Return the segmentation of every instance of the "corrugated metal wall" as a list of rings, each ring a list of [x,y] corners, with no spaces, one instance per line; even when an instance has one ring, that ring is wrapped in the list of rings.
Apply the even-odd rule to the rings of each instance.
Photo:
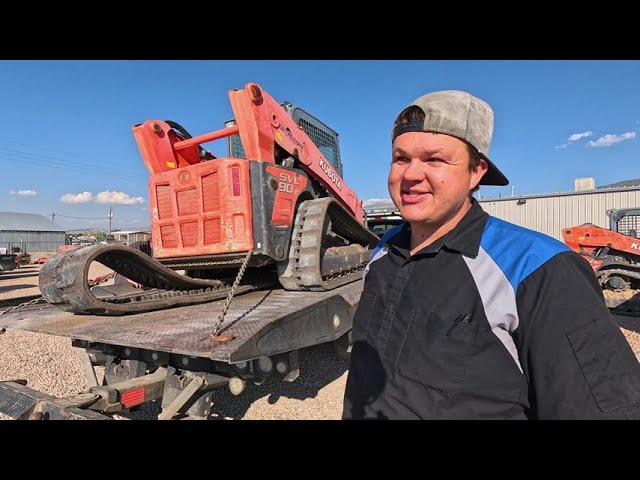
[[[132,243],[140,241],[147,241],[151,240],[151,235],[146,233],[145,233],[140,232],[128,235],[128,242],[129,246]]]
[[[33,252],[45,252],[56,251],[59,245],[65,245],[65,232],[49,232],[27,231],[0,231],[0,248],[4,247],[9,249],[15,247],[19,247],[22,251]]]
[[[562,241],[561,233],[562,229],[586,223],[590,223],[605,228],[609,228],[609,218],[606,214],[606,210],[626,208],[640,208],[640,188],[621,191],[606,191],[582,192],[534,197],[516,197],[505,199],[496,199],[478,200],[482,207],[486,212],[497,217],[524,227],[544,233]],[[518,205],[519,200],[522,204]]]
[[[115,240],[126,245],[130,245],[135,242],[142,241],[146,241],[151,240],[151,234],[142,232],[126,233],[114,232],[113,235]]]

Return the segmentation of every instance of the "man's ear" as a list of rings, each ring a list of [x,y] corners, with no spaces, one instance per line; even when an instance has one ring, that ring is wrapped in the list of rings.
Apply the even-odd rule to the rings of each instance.
[[[488,169],[488,164],[484,159],[480,159],[475,169],[471,172],[471,176],[469,188],[471,190],[477,187],[482,178],[486,173]]]

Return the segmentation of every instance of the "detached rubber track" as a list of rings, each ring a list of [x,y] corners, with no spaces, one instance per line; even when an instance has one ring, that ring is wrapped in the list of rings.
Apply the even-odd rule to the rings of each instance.
[[[206,302],[226,298],[231,286],[219,280],[196,279],[181,275],[162,265],[153,258],[138,250],[122,245],[97,245],[59,254],[44,264],[39,275],[40,290],[45,300],[63,310],[80,314],[123,315]],[[93,261],[97,261],[127,278],[152,290],[135,289],[123,295],[98,298],[91,291],[88,282],[89,267]],[[260,287],[258,280],[254,285],[242,285],[237,288],[236,294],[246,293]]]
[[[379,238],[362,225],[334,199],[328,197],[302,202],[299,206],[293,230],[288,262],[278,265],[280,283],[287,290],[327,291],[360,279]],[[331,231],[349,241],[350,245],[328,247],[324,244],[329,240],[326,234],[326,221],[331,220]]]

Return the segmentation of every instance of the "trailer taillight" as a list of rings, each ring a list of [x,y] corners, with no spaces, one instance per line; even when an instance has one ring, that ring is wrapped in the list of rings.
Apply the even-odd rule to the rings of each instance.
[[[145,391],[144,387],[141,387],[126,391],[121,394],[121,398],[120,402],[124,408],[130,408],[130,407],[144,403],[145,397]]]
[[[241,192],[240,185],[240,170],[238,166],[234,166],[233,168],[232,166],[232,192],[233,196],[237,197],[240,196]]]

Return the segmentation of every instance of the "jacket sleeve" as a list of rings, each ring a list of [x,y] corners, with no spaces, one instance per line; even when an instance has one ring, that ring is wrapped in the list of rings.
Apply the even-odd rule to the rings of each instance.
[[[517,290],[517,302],[519,325],[513,335],[519,348],[520,361],[529,386],[528,394],[530,408],[527,413],[530,418],[545,419],[640,419],[640,365],[619,327],[605,305],[602,292],[588,263],[574,252],[563,252],[550,259],[521,282]]]

